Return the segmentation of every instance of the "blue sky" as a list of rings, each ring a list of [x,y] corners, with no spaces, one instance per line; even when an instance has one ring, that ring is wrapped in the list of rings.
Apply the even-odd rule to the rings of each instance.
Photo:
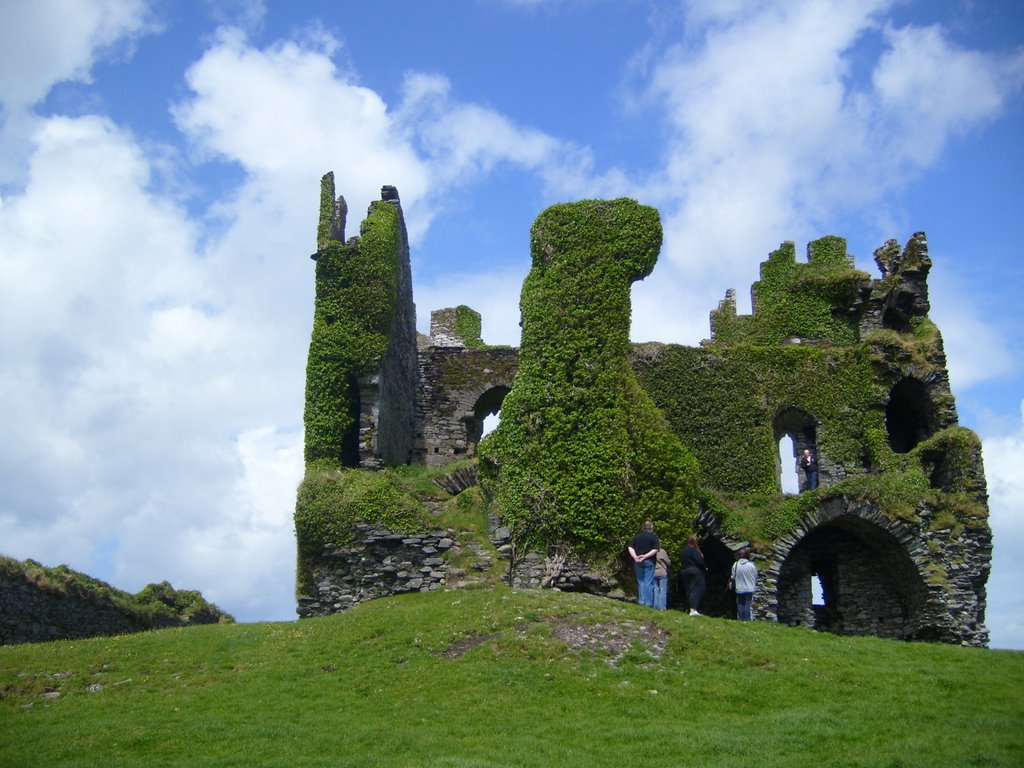
[[[312,314],[313,262],[320,175],[332,169],[349,205],[350,234],[384,183],[398,186],[409,225],[420,330],[428,330],[430,310],[466,302],[481,312],[486,342],[518,343],[518,291],[527,270],[529,224],[547,204],[582,198],[630,196],[661,210],[666,241],[657,269],[634,289],[633,339],[695,344],[709,335],[708,312],[734,287],[744,312],[759,263],[783,241],[843,235],[860,268],[877,275],[871,253],[885,241],[927,231],[932,255],[932,314],[943,333],[961,422],[982,434],[996,544],[987,618],[994,647],[1023,649],[1024,448],[1021,297],[1024,293],[1019,227],[1024,204],[1024,4],[960,0],[819,2],[607,0],[393,0],[389,3],[90,0],[0,0],[0,424],[0,553],[68,565],[132,591],[159,579],[202,592],[243,621],[294,618],[292,509],[301,472],[303,376]]]

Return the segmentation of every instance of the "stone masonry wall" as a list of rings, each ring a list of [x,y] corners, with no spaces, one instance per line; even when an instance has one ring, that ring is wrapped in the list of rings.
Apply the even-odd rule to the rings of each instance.
[[[504,396],[510,387],[518,365],[518,350],[505,348],[471,349],[462,346],[444,347],[428,343],[421,346],[419,354],[419,390],[417,419],[416,462],[428,465],[439,465],[475,455],[483,420],[488,414],[497,412]]]
[[[457,544],[452,530],[438,530],[423,534],[406,534],[393,532],[385,527],[366,523],[357,523],[354,542],[348,546],[326,549],[313,569],[315,574],[315,595],[299,598],[298,613],[300,617],[327,615],[341,611],[367,600],[401,593],[431,591],[445,587],[450,570],[443,554]]]
[[[40,588],[28,580],[7,574],[0,574],[0,644],[8,644],[82,638],[138,632],[146,628],[127,612],[112,603],[92,600],[83,597],[52,592]]]

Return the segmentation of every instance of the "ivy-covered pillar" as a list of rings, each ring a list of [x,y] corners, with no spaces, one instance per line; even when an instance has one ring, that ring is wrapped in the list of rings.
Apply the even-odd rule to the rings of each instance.
[[[652,271],[661,245],[662,233],[658,211],[627,199],[559,204],[541,213],[531,231],[532,268],[522,287],[521,304],[523,333],[518,372],[503,405],[501,424],[481,445],[481,453],[496,478],[501,505],[516,538],[525,544],[607,558],[618,554],[645,519],[654,521],[663,540],[676,548],[691,528],[695,504],[696,463],[666,425],[661,413],[639,387],[629,363],[630,285]]]

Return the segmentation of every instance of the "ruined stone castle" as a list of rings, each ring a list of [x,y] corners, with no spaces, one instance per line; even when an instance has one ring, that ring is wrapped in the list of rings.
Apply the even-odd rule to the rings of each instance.
[[[523,287],[523,343],[519,349],[486,345],[480,337],[480,316],[466,305],[432,312],[430,337],[416,334],[408,244],[397,190],[386,186],[355,237],[345,239],[347,209],[329,173],[322,181],[313,331],[307,368],[306,471],[380,472],[402,465],[454,466],[452,494],[481,483],[486,488],[495,554],[507,560],[508,582],[628,597],[634,582],[621,548],[644,519],[654,519],[662,540],[676,549],[689,532],[697,533],[709,568],[706,614],[734,616],[726,582],[738,549],[752,545],[761,576],[753,607],[757,618],[840,633],[986,646],[985,601],[992,545],[980,440],[959,424],[940,333],[929,318],[928,275],[931,264],[925,234],[916,232],[903,247],[890,240],[874,253],[881,278],[858,271],[842,237],[828,236],[808,244],[806,261],[798,261],[792,242],[769,254],[751,291],[752,314],[738,315],[733,291],[710,314],[710,338],[698,346],[628,342],[629,285],[650,273],[662,239],[657,212],[629,201],[590,201],[553,207],[539,216],[532,233],[533,268]],[[311,486],[297,511],[300,616],[334,612],[369,597],[447,585],[446,550],[458,544],[456,531],[403,531],[409,504],[378,484],[356,498]],[[819,459],[820,485],[797,494],[783,492],[782,477],[806,448]],[[484,418],[501,411],[501,426],[481,442]],[[793,454],[780,459],[780,440]]]

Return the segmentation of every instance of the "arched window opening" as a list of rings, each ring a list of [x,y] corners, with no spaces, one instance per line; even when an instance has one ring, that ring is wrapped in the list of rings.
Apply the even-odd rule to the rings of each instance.
[[[776,474],[777,488],[782,492],[798,492],[804,488],[804,478],[797,470],[797,460],[804,450],[809,450],[817,461],[821,461],[817,451],[816,436],[816,421],[810,414],[796,407],[787,407],[779,411],[773,421],[774,442],[779,446],[776,456]],[[788,447],[783,443],[784,439],[788,439]],[[819,476],[819,482],[823,482],[824,478]]]
[[[924,383],[914,378],[908,377],[899,381],[892,389],[886,409],[886,425],[890,446],[895,453],[907,453],[931,434],[930,422],[931,400]]]
[[[787,434],[778,441],[777,466],[779,467],[781,488],[783,493],[796,494],[800,492],[800,480],[796,462],[798,456],[795,443],[791,436]]]
[[[500,409],[503,401],[509,390],[508,386],[499,385],[489,389],[479,396],[473,407],[472,414],[463,419],[466,430],[465,453],[470,456],[476,455],[478,445],[483,436],[495,428],[500,418]]]
[[[342,436],[341,451],[341,464],[345,467],[358,467],[360,463],[360,431],[362,414],[360,383],[356,377],[349,377],[348,390],[350,394],[349,409],[350,425]]]

